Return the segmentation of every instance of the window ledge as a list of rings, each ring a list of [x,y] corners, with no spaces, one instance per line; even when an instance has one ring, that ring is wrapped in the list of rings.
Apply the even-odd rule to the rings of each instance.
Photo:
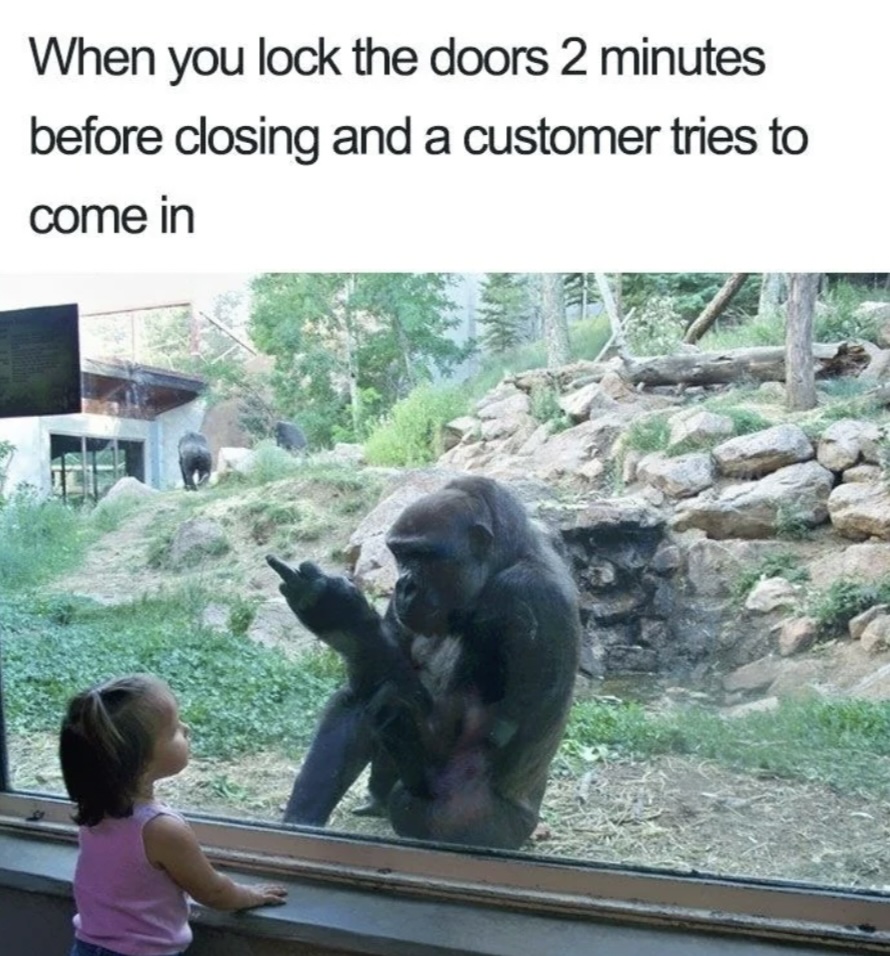
[[[537,956],[549,952],[627,956],[689,956],[692,952],[713,956],[816,956],[839,947],[797,946],[748,938],[650,926],[626,925],[590,918],[556,917],[475,904],[414,899],[380,891],[280,876],[277,872],[269,877],[288,886],[289,896],[285,905],[232,914],[194,907],[193,924],[223,929],[243,936],[291,941],[348,952],[394,956]],[[69,842],[60,842],[0,831],[0,887],[69,898],[77,848]],[[238,880],[257,881],[259,875],[231,871]]]

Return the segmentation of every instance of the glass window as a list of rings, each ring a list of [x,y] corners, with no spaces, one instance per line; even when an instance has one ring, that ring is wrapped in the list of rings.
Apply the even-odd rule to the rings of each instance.
[[[143,442],[111,438],[106,439],[84,436],[50,434],[51,484],[53,495],[68,503],[98,502],[121,477],[130,476],[140,481],[145,481]]]
[[[664,526],[612,524],[594,533],[578,520],[554,520],[544,507],[538,517],[562,529],[559,547],[581,594],[582,654],[568,718],[547,771],[539,821],[515,846],[425,853],[409,835],[397,838],[391,821],[370,798],[374,750],[352,726],[360,717],[341,696],[342,721],[320,738],[318,721],[349,678],[341,656],[300,625],[279,594],[280,579],[264,559],[270,552],[294,567],[306,559],[335,574],[352,567],[357,526],[394,488],[391,471],[360,465],[355,448],[305,456],[273,445],[274,422],[252,403],[250,456],[222,475],[192,494],[179,488],[108,509],[71,509],[72,504],[99,500],[122,475],[145,480],[144,442],[52,433],[52,500],[13,496],[0,507],[0,665],[5,761],[3,810],[20,803],[63,822],[67,814],[57,754],[59,720],[71,693],[116,675],[147,670],[169,681],[192,732],[192,758],[187,769],[161,786],[163,797],[200,820],[208,839],[259,854],[286,854],[319,870],[346,860],[366,877],[390,859],[403,876],[432,874],[445,885],[467,879],[571,896],[578,907],[611,898],[617,911],[632,899],[663,907],[688,905],[704,879],[717,910],[815,922],[884,925],[871,907],[887,886],[890,762],[890,711],[880,699],[838,693],[801,678],[802,692],[751,707],[765,678],[730,656],[721,672],[709,669],[721,648],[717,615],[740,620],[737,575],[708,591],[723,571],[705,536],[676,543]],[[550,662],[528,669],[504,652],[502,622],[523,614],[536,580],[507,602],[493,604],[473,654],[519,702],[532,684],[549,693],[540,676]],[[294,782],[314,743],[318,792],[335,776],[350,777],[328,820],[282,822]],[[457,808],[468,815],[502,812],[485,786],[494,765],[478,763],[479,748],[470,745],[447,784],[467,797]],[[491,702],[437,688],[444,702],[436,730],[453,741],[474,741],[475,723]],[[327,410],[306,431],[332,437],[350,423],[348,380],[332,376],[315,409]],[[381,611],[396,578],[374,577],[387,559],[380,535],[402,510],[403,502],[367,537],[366,593]],[[523,714],[495,708],[498,717],[486,732],[491,760],[512,760],[523,745],[511,738]],[[749,551],[760,572],[794,569],[818,545],[810,540],[796,550],[788,538],[778,548]],[[446,637],[411,649],[418,668],[456,650]],[[436,547],[436,574],[456,574],[455,546]],[[602,483],[596,493],[573,500],[574,513],[616,496]],[[560,406],[538,394],[539,413],[566,426]],[[329,290],[333,324],[350,284]],[[408,543],[405,567],[434,560]],[[814,669],[829,655],[834,637],[810,658]],[[442,758],[434,734],[425,742],[431,763]],[[706,599],[689,604],[690,580],[696,581]],[[491,544],[482,532],[472,543],[477,558]],[[175,436],[166,435],[159,453],[175,454]],[[383,696],[370,705],[384,710],[394,702]],[[219,342],[221,363],[233,345]],[[300,798],[311,804],[312,786]]]

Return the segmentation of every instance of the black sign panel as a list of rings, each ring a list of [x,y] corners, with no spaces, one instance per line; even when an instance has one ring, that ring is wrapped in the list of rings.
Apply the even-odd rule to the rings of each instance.
[[[76,413],[82,411],[80,357],[77,304],[0,311],[0,417],[37,416]]]

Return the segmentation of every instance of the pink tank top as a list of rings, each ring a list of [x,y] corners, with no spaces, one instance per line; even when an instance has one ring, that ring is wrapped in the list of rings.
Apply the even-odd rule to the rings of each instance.
[[[192,932],[188,922],[189,908],[187,896],[164,871],[153,866],[146,857],[142,836],[143,825],[161,813],[183,819],[176,813],[161,803],[135,804],[132,816],[125,818],[106,818],[93,827],[81,827],[79,831],[80,850],[74,875],[74,893],[77,910],[74,920],[75,935],[80,940],[131,956],[169,956],[186,948],[192,940]]]

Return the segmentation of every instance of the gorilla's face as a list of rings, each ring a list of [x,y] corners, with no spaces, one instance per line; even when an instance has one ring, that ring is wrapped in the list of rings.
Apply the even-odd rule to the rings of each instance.
[[[490,576],[491,530],[485,522],[479,520],[478,511],[465,493],[443,491],[420,500],[404,511],[387,536],[387,544],[398,562],[399,575],[393,597],[393,608],[400,623],[413,633],[434,636],[446,635],[458,628],[462,616],[473,610]]]

